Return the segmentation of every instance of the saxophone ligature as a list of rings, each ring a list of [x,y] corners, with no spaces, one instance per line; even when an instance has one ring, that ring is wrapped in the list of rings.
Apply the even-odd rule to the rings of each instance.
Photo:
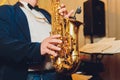
[[[52,24],[51,35],[55,35],[57,34],[61,35],[62,44],[58,44],[57,46],[61,47],[61,51],[57,52],[58,54],[58,56],[56,57],[51,56],[50,59],[51,57],[51,61],[56,71],[60,73],[66,73],[70,74],[75,72],[77,69],[80,63],[80,58],[79,54],[80,54],[78,50],[78,33],[79,27],[81,23],[81,22],[78,21],[74,19],[67,18],[63,18],[59,13],[58,7],[60,7],[60,0],[51,0],[52,11],[51,15],[52,19]]]

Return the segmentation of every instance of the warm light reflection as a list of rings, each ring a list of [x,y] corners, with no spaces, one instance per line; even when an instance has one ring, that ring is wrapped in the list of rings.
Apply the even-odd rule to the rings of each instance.
[[[0,5],[3,5],[6,1],[7,0],[2,0],[1,2],[0,0]]]

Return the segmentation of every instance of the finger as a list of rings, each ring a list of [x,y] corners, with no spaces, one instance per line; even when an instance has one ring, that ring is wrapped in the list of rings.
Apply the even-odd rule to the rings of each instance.
[[[58,39],[53,39],[49,40],[49,43],[55,44],[59,44],[62,43],[62,40]]]
[[[65,8],[66,6],[63,4],[60,5],[61,8]]]
[[[61,37],[61,35],[53,35],[49,37],[52,39],[56,39]]]
[[[55,51],[60,51],[62,49],[52,44],[50,44],[46,47],[48,48]]]
[[[54,53],[56,52],[49,49],[46,50],[46,51],[49,55],[56,56],[57,56],[57,53]]]
[[[61,8],[59,11],[60,14],[62,15],[66,15],[68,13],[66,8]]]
[[[65,14],[65,18],[69,18],[74,12],[74,10],[71,10],[66,16]]]
[[[65,6],[66,5],[62,4],[58,7],[58,9],[65,8]]]

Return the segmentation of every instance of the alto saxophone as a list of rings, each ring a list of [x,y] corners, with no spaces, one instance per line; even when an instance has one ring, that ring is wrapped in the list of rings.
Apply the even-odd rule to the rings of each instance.
[[[79,27],[81,23],[80,22],[73,19],[69,19],[69,18],[67,19],[63,18],[59,13],[58,7],[60,6],[60,0],[51,0],[52,12],[51,16],[52,18],[52,26],[51,35],[55,35],[57,34],[61,35],[62,44],[58,44],[57,46],[61,47],[61,51],[56,52],[58,53],[58,56],[56,57],[51,56],[50,59],[51,57],[51,61],[56,71],[60,73],[70,73],[68,74],[74,73],[77,69],[80,63],[80,58],[78,48],[78,33]]]

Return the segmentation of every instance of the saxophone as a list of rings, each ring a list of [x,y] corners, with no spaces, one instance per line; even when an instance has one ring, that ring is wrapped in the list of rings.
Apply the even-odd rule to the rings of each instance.
[[[68,74],[74,73],[77,69],[80,63],[80,58],[78,48],[78,33],[79,27],[81,23],[80,22],[73,19],[71,19],[67,18],[67,19],[62,17],[59,13],[58,10],[59,12],[58,8],[60,5],[60,0],[51,0],[52,12],[51,16],[52,18],[52,26],[51,35],[55,35],[57,34],[61,35],[62,44],[58,44],[57,46],[61,47],[61,51],[57,52],[58,54],[58,56],[56,57],[51,56],[50,58],[53,65],[56,71],[60,73],[70,73]]]

